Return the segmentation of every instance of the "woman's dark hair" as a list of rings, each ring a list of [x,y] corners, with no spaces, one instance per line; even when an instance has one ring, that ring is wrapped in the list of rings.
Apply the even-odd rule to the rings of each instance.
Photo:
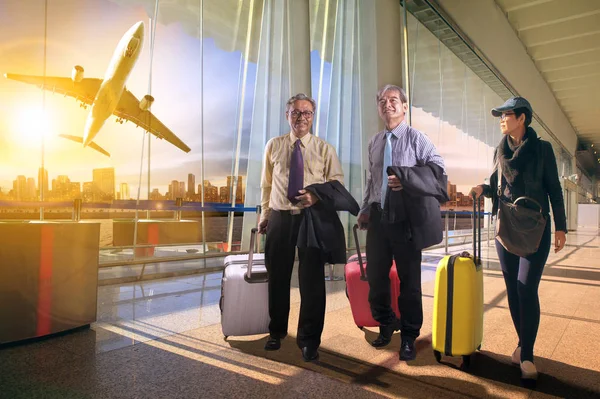
[[[513,110],[515,114],[515,118],[517,119],[523,114],[525,114],[525,122],[524,126],[527,127],[531,124],[532,120],[532,114],[530,110],[524,107],[520,107],[522,108],[517,108]]]

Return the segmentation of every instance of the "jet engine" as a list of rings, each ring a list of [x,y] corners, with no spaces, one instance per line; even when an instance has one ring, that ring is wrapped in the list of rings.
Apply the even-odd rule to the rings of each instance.
[[[75,65],[72,71],[72,75],[71,77],[74,82],[78,83],[82,81],[84,77],[84,68],[78,65]]]
[[[147,111],[151,106],[154,101],[154,97],[153,97],[150,95],[145,95],[142,99],[139,104],[139,106],[142,111]]]

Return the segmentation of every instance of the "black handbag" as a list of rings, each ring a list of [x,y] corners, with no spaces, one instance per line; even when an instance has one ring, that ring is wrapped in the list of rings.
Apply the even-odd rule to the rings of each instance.
[[[496,238],[507,251],[521,257],[526,257],[533,254],[538,250],[544,231],[546,227],[547,219],[543,212],[541,205],[533,198],[524,196],[518,198],[512,203],[505,201],[501,198],[501,182],[502,176],[500,164],[498,170],[498,211],[496,225]],[[520,202],[535,205],[539,208],[536,210],[518,203]]]

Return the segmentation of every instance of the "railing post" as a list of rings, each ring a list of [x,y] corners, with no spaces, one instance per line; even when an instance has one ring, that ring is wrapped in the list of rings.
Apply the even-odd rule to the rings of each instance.
[[[334,271],[334,264],[329,264],[329,275],[327,276],[325,276],[325,281],[339,281],[343,280],[343,278],[338,276],[335,276]]]
[[[449,214],[447,211],[445,214],[445,253],[448,254],[448,245],[449,237],[448,239],[449,231]]]
[[[181,209],[177,209],[179,210],[175,211],[175,219],[178,221],[182,220],[181,219],[182,213]],[[180,198],[176,198],[175,205],[180,208],[183,204],[183,198],[179,197]]]
[[[490,244],[490,238],[491,220],[491,215],[488,215],[487,218],[487,245],[489,248]]]
[[[81,217],[81,208],[82,200],[80,199],[75,199],[73,205],[73,207],[72,220],[77,222],[80,221]]]

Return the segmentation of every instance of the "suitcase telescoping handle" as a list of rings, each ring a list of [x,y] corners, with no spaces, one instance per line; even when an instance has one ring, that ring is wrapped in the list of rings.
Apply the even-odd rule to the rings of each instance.
[[[268,281],[268,275],[263,272],[258,272],[254,274],[252,272],[253,262],[254,248],[258,233],[258,228],[252,228],[251,233],[250,243],[250,247],[248,255],[248,262],[247,271],[244,276],[244,280],[249,283],[263,283]]]
[[[358,233],[357,231],[359,227],[357,223],[353,227],[353,232],[355,243],[357,254],[360,270],[361,275],[360,278],[363,281],[367,281],[362,255],[360,250],[360,246],[359,242]]]
[[[253,258],[258,240],[257,238],[258,234],[258,227],[260,220],[261,207],[259,204],[257,207],[257,227],[251,229],[250,245],[249,246],[247,271],[244,277],[244,281],[251,283],[262,283],[268,281],[268,277],[263,273],[256,273],[253,278],[252,272],[253,262]],[[255,251],[258,253],[258,250]]]
[[[257,205],[256,209],[257,219],[256,228],[258,229],[260,225],[261,216],[261,212],[262,208],[261,205]],[[256,253],[260,253],[260,249],[259,240],[257,237],[255,241],[255,246],[254,250]]]
[[[481,203],[480,198],[476,198],[476,194],[473,192],[473,215],[474,219],[473,224],[473,259],[476,266],[479,266],[481,263]]]

